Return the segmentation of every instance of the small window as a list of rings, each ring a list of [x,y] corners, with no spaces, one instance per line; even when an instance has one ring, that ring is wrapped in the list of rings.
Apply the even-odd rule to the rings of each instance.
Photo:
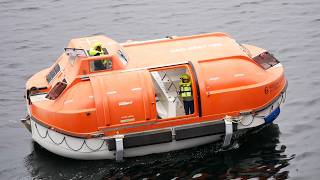
[[[58,73],[59,71],[60,73],[60,69],[61,69],[59,65],[60,64],[56,64],[54,67],[49,73],[46,77],[47,82],[50,83]]]
[[[117,53],[119,58],[124,65],[126,65],[128,63],[128,59],[127,58],[121,50],[120,49]]]
[[[60,97],[59,96],[67,86],[67,84],[65,80],[65,79],[61,82],[57,82],[55,85],[49,92],[46,96],[46,98],[51,99],[49,100],[54,100],[58,98],[56,97]]]
[[[64,48],[65,52],[65,53],[68,57],[68,59],[71,65],[73,65],[77,57],[86,57],[88,56],[87,52],[83,49],[73,48]]]
[[[112,68],[112,60],[93,60],[95,61],[91,61],[90,64],[90,71],[92,72],[104,70],[111,70]]]
[[[260,66],[266,70],[267,69],[268,69],[273,66],[279,63],[279,62],[273,55],[268,52],[265,52],[253,58]]]

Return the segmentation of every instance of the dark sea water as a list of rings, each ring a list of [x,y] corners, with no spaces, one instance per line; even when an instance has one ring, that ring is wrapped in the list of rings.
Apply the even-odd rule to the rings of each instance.
[[[320,179],[320,108],[320,0],[236,0],[232,1],[214,0],[198,0],[194,1],[182,0],[163,1],[147,0],[136,1],[126,0],[103,1],[21,0],[0,0],[0,179],[124,179],[238,179],[267,179]],[[71,38],[101,34],[106,35],[120,42],[128,40],[142,40],[160,38],[170,35],[188,35],[218,31],[228,33],[241,43],[253,44],[269,50],[283,63],[289,83],[287,100],[280,115],[273,125],[267,127],[258,133],[248,136],[239,143],[238,148],[217,153],[213,144],[180,151],[127,159],[122,164],[108,160],[98,161],[80,161],[67,159],[51,154],[32,142],[31,136],[19,121],[27,114],[23,97],[25,82],[32,74],[51,65],[61,53]]]

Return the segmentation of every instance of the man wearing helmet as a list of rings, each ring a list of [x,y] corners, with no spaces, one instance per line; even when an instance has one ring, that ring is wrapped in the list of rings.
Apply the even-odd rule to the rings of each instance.
[[[109,69],[113,68],[112,67],[112,62],[109,60],[95,60],[94,63],[94,71]],[[92,48],[90,48],[89,53],[90,56],[100,56],[105,55],[105,53],[102,47],[102,43],[100,42],[96,42]]]
[[[186,115],[193,114],[194,112],[194,102],[192,92],[192,86],[190,76],[187,74],[183,74],[180,76],[180,80],[181,79],[179,84],[180,86],[180,96],[181,96],[183,100],[185,113]]]
[[[89,54],[91,56],[96,56],[105,55],[105,54],[102,48],[102,43],[98,42],[97,41],[91,49],[90,47]]]

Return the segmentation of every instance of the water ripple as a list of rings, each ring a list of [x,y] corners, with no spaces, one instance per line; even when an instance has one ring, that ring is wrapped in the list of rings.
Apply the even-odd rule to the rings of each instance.
[[[113,8],[111,9],[116,8],[114,9],[119,8],[130,8],[134,7],[145,6],[149,4],[147,3],[122,3],[122,4],[120,3],[118,4],[110,5],[110,8]]]
[[[27,11],[27,12],[31,11],[35,11],[40,10],[40,7],[25,7],[18,9],[21,11]]]

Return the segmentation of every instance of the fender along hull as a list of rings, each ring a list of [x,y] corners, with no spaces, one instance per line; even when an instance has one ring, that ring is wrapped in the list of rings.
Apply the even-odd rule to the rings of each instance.
[[[284,92],[264,109],[254,115],[245,115],[237,119],[233,117],[233,119],[216,120],[211,122],[201,123],[184,126],[174,127],[155,131],[124,135],[105,138],[91,138],[87,139],[75,137],[60,133],[44,126],[36,120],[31,118],[30,121],[30,126],[33,140],[37,142],[42,147],[55,154],[68,158],[86,160],[113,159],[121,160],[125,157],[131,157],[142,156],[150,154],[168,152],[190,148],[206,144],[218,142],[222,144],[222,147],[231,145],[229,140],[226,145],[227,127],[225,121],[232,121],[231,136],[243,135],[248,130],[271,123],[264,119],[275,113],[285,101],[285,92]],[[120,151],[117,146],[117,138],[122,140],[122,146]],[[239,123],[235,123],[238,119]]]

